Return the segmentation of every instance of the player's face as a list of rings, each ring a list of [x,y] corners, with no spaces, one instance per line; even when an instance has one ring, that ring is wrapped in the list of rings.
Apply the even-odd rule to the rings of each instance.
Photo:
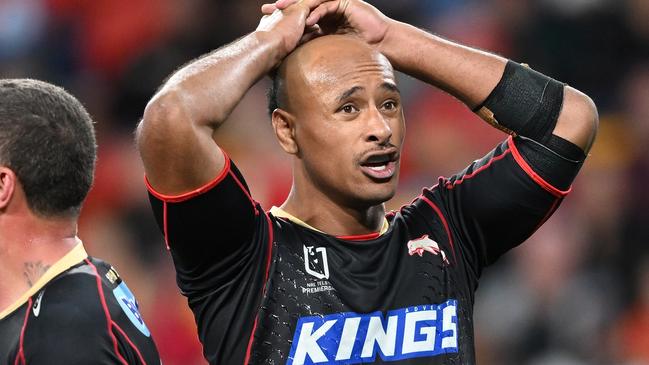
[[[399,172],[399,161],[405,128],[400,96],[392,67],[386,58],[359,41],[341,37],[332,37],[328,39],[312,41],[318,43],[307,62],[302,63],[301,70],[288,77],[299,77],[301,82],[288,82],[287,86],[296,85],[302,86],[287,91],[296,119],[295,136],[299,149],[299,156],[304,173],[319,190],[340,203],[364,206],[380,204],[395,195]]]

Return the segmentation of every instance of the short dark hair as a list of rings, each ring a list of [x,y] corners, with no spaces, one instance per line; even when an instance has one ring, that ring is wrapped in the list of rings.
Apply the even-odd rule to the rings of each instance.
[[[25,192],[28,205],[33,212],[43,217],[64,216],[77,216],[92,184],[96,158],[96,142],[93,123],[88,113],[79,101],[63,89],[45,82],[29,79],[0,79],[0,163],[14,171]]]
[[[275,69],[268,74],[271,80],[270,86],[267,91],[268,107],[268,113],[271,118],[274,110],[281,107],[279,98],[280,88],[282,87],[283,81],[279,75],[279,70]]]

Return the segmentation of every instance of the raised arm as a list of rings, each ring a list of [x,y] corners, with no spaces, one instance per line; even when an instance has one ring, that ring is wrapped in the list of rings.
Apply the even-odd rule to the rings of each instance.
[[[282,11],[278,11],[262,19],[256,31],[228,45],[191,62],[177,71],[165,82],[146,107],[142,121],[137,129],[137,144],[143,160],[148,181],[159,193],[170,195],[185,193],[203,185],[216,177],[225,165],[224,155],[213,139],[214,132],[227,118],[250,87],[281,62],[284,57],[294,49],[305,35],[305,22],[310,10],[327,0],[305,0]]]
[[[503,78],[508,60],[500,56],[461,45],[441,38],[404,23],[391,21],[386,36],[380,46],[382,51],[391,61],[396,68],[438,87],[446,91],[465,103],[468,107],[477,111]],[[589,97],[569,86],[564,86],[563,99],[558,101],[560,112],[552,133],[576,145],[586,152],[590,149],[597,129],[597,112],[593,102]],[[504,98],[512,96],[520,102],[518,95],[506,95],[506,93],[525,92],[512,87],[503,87]],[[484,118],[491,118],[489,111],[483,110],[479,113]],[[538,103],[542,102],[542,94],[548,90],[540,88]],[[521,108],[534,108],[533,100],[529,100],[530,105],[520,105]],[[526,121],[509,121],[509,125],[518,125]],[[522,69],[517,65],[509,65],[511,70]]]
[[[538,123],[532,113],[548,114],[550,118],[545,136],[555,135],[572,143],[584,152],[588,152],[596,134],[598,119],[596,108],[590,98],[573,88],[566,86],[537,73],[532,76],[528,75],[529,71],[500,56],[461,45],[438,37],[410,25],[390,19],[368,3],[358,0],[338,0],[323,4],[314,10],[306,21],[308,25],[319,23],[325,31],[355,33],[386,55],[395,68],[446,91],[460,100],[486,120],[499,127],[538,141],[536,136],[524,135],[531,130],[538,133],[537,126],[521,126],[525,123]],[[268,13],[276,8],[283,9],[297,0],[279,0],[275,4],[264,6],[263,10]],[[553,93],[557,100],[546,100],[551,96],[545,88],[549,84],[560,91]],[[557,115],[545,112],[547,107],[554,107]],[[506,110],[495,108],[490,104],[504,105]],[[510,110],[512,106],[519,106],[523,111]],[[521,90],[524,85],[537,90]],[[529,96],[526,101],[521,99],[522,95]]]

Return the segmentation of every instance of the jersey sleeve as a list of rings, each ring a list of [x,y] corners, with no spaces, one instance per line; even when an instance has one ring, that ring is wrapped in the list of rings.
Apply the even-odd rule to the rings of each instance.
[[[177,196],[164,195],[155,191],[147,181],[150,201],[158,225],[164,236],[167,247],[171,253],[177,273],[177,281],[182,293],[189,297],[198,297],[239,280],[242,272],[257,272],[263,270],[266,254],[267,243],[259,233],[266,228],[265,214],[258,203],[253,200],[243,177],[227,155],[223,171],[215,179],[204,186],[191,192]]]
[[[566,174],[572,179],[581,165],[575,162],[573,171],[565,169],[565,159],[549,150],[532,148],[526,145],[534,142],[521,137],[510,137],[483,158],[473,162],[463,171],[449,178],[440,178],[439,184],[430,189],[425,189],[421,198],[425,200],[447,219],[456,243],[454,249],[474,270],[475,275],[479,276],[483,267],[491,264],[505,252],[520,244],[535,232],[553,213],[570,190],[569,185],[567,189],[562,190],[552,181],[566,181]],[[544,155],[531,160],[544,161],[543,177],[538,173],[536,168],[530,164],[527,154],[540,153]],[[562,168],[552,169],[553,164]]]
[[[47,285],[41,292],[41,296],[34,296],[28,303],[26,317],[23,326],[20,345],[21,354],[18,364],[60,364],[75,365],[96,364],[101,365],[130,364],[134,365],[160,362],[153,340],[146,336],[146,341],[126,333],[121,327],[115,315],[122,311],[109,289],[101,285],[101,278],[96,274],[86,275],[85,268],[81,267],[78,274],[63,277]]]
[[[252,197],[243,176],[226,154],[226,163],[222,172],[215,179],[199,189],[179,196],[166,196],[158,193],[148,184],[150,201],[158,224],[164,236],[175,266],[177,282],[182,294],[186,296],[197,323],[199,339],[203,344],[203,354],[210,363],[218,359],[228,359],[227,363],[243,363],[249,336],[253,332],[255,317],[259,307],[270,268],[273,240],[273,227],[269,216]]]
[[[57,314],[58,325],[38,326],[33,325],[26,330],[24,356],[26,364],[60,364],[79,365],[92,364],[109,365],[124,364],[128,358],[136,360],[135,356],[126,356],[130,349],[114,343],[109,335],[108,328],[103,314],[99,310],[95,313],[74,305],[68,305],[64,308],[54,310]],[[133,361],[132,364],[140,364],[140,361]]]

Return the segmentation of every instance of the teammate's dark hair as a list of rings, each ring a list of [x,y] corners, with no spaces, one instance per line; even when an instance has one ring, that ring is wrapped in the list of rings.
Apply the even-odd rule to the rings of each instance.
[[[82,204],[92,184],[96,157],[96,142],[93,124],[89,115],[80,102],[61,88],[41,81],[26,79],[0,79],[0,163],[14,171],[24,190],[29,207],[34,213],[45,217],[78,215]]]

